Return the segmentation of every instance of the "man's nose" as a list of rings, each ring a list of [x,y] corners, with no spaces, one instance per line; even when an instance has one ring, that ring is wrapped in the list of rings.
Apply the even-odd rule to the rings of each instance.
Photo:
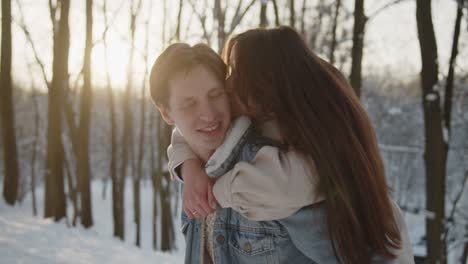
[[[209,102],[207,102],[203,104],[202,105],[200,113],[200,119],[206,121],[210,122],[216,120],[218,116],[218,112],[213,104]]]

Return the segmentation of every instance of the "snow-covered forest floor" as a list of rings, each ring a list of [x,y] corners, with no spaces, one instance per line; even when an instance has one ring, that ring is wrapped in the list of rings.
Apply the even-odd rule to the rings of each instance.
[[[131,192],[126,192],[126,241],[124,242],[112,236],[113,229],[110,194],[107,194],[106,200],[102,200],[102,181],[94,181],[92,185],[93,195],[93,204],[94,226],[88,230],[81,227],[72,228],[66,220],[56,223],[51,219],[42,219],[43,195],[42,186],[37,188],[38,208],[38,216],[34,217],[32,212],[31,197],[28,193],[22,204],[11,207],[5,204],[4,200],[0,198],[0,263],[5,264],[21,263],[26,264],[80,263],[141,263],[166,264],[183,263],[183,252],[184,242],[178,227],[180,218],[175,218],[176,242],[177,250],[170,253],[157,252],[152,250],[152,233],[150,224],[152,207],[152,190],[149,184],[146,186],[142,183],[142,247],[138,248],[134,245],[135,229],[132,219],[133,213],[130,206],[132,203]],[[72,215],[70,210],[68,215]]]

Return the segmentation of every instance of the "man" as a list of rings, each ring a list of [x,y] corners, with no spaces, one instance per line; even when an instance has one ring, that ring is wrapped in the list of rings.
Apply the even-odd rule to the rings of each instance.
[[[150,75],[151,97],[166,123],[170,125],[175,125],[195,153],[198,159],[192,159],[192,163],[199,159],[205,164],[214,151],[224,140],[225,135],[230,123],[230,105],[224,87],[226,72],[226,67],[219,55],[206,45],[198,44],[192,47],[181,42],[170,46],[160,55],[154,64]],[[184,189],[183,197],[194,197],[194,199],[184,199],[183,204],[184,209],[188,207],[193,209],[185,212],[190,218],[203,217],[213,212],[216,207],[216,201],[211,190],[213,184],[208,177],[190,177],[184,179],[185,183],[195,187],[188,190]],[[192,215],[196,212],[200,215]]]

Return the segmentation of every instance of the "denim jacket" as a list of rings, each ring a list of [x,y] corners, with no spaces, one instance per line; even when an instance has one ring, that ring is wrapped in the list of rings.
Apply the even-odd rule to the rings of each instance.
[[[297,212],[290,216],[279,220],[265,221],[253,221],[246,218],[231,208],[218,208],[213,230],[213,252],[214,264],[237,263],[275,264],[290,263],[315,263],[326,264],[339,262],[334,254],[328,234],[324,203],[320,202],[309,206],[304,207]],[[237,162],[243,161],[250,162],[262,146],[277,146],[276,142],[260,135],[250,126],[246,129],[242,135],[229,151],[229,155],[213,155],[207,163],[206,170],[211,177],[219,177],[234,167]],[[185,264],[191,264],[204,263],[204,230],[205,226],[204,219],[189,219],[182,211],[182,231],[186,239]],[[413,263],[409,261],[388,261],[376,256],[373,263]]]

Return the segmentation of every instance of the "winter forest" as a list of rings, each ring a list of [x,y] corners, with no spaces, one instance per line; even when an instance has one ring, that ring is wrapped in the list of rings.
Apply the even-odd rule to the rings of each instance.
[[[312,50],[343,72],[359,97],[373,123],[392,196],[402,210],[408,227],[416,263],[468,263],[468,0],[118,0],[2,0],[1,8],[0,143],[0,263],[182,263],[185,241],[180,231],[181,183],[171,180],[167,168],[166,152],[172,129],[162,121],[149,96],[148,75],[154,60],[170,44],[175,42],[206,43],[219,53],[231,35],[253,28],[287,25],[299,31]]]

